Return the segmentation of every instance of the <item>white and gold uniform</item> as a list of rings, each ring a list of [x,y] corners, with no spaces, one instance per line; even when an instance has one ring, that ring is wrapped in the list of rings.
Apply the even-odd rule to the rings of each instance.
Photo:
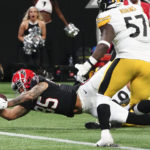
[[[125,123],[129,113],[126,109],[119,105],[114,102],[115,100],[117,103],[121,103],[122,100],[128,100],[129,98],[130,92],[126,86],[124,87],[113,96],[111,100],[106,99],[104,95],[98,94],[99,85],[101,81],[103,78],[105,72],[110,65],[111,63],[111,61],[110,61],[100,69],[84,84],[80,86],[77,92],[78,96],[79,95],[82,105],[83,112],[85,112],[91,114],[95,117],[97,117],[97,105],[102,104],[108,104],[110,107],[110,111],[111,113],[109,121],[112,122],[112,121],[114,122]]]
[[[51,0],[38,0],[35,6],[38,10],[39,11],[43,11],[47,12],[51,14],[53,9],[52,10],[52,5],[50,1]]]
[[[131,90],[130,105],[131,107],[138,103],[140,100],[147,99],[150,95],[150,32],[149,23],[147,17],[140,6],[132,4],[127,6],[123,5],[118,7],[104,12],[99,14],[97,18],[97,25],[100,29],[100,27],[106,24],[111,24],[114,29],[115,33],[115,37],[113,41],[114,46],[117,54],[116,59],[112,63],[108,69],[101,83],[99,83],[99,93],[100,93],[106,96],[111,97],[119,90],[123,87],[131,80]]]

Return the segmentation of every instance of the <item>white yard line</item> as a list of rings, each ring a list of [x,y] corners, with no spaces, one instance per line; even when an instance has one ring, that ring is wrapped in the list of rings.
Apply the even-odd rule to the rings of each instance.
[[[95,143],[84,142],[78,141],[68,140],[56,138],[45,137],[41,136],[35,136],[24,134],[13,133],[7,132],[0,132],[0,135],[4,135],[8,136],[17,137],[27,138],[37,140],[53,141],[57,142],[66,143],[75,144],[82,145],[95,146]],[[150,149],[137,148],[131,147],[120,146],[118,147],[113,147],[111,148],[115,148],[127,150],[150,150]]]

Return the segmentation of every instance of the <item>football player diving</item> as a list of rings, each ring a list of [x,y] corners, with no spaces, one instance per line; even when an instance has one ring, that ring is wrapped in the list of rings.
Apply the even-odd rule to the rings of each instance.
[[[0,116],[5,119],[9,120],[13,120],[23,116],[30,112],[31,110],[36,111],[46,112],[59,114],[64,115],[68,117],[72,117],[76,114],[86,113],[90,114],[95,117],[98,117],[99,121],[101,125],[101,139],[95,144],[98,146],[112,146],[114,143],[113,139],[109,130],[110,128],[109,123],[113,121],[124,123],[128,123],[146,125],[150,125],[150,115],[146,114],[142,115],[137,115],[128,111],[116,103],[112,101],[103,98],[103,96],[95,92],[95,88],[92,84],[96,85],[97,80],[94,76],[83,85],[73,85],[75,86],[61,84],[57,84],[44,78],[44,77],[37,75],[31,70],[26,69],[22,69],[13,74],[12,81],[12,89],[16,90],[21,94],[9,101],[6,101],[1,98],[0,101]],[[98,108],[96,107],[98,103]],[[11,107],[13,108],[6,108]]]

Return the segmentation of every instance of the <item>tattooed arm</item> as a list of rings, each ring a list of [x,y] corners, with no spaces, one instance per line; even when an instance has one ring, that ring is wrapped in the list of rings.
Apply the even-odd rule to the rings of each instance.
[[[3,110],[0,110],[0,116],[5,119],[9,120],[13,120],[21,117],[25,115],[30,111],[28,110],[22,106],[20,105],[17,106],[13,107],[12,109],[8,108]]]
[[[8,107],[16,106],[17,105],[30,100],[34,100],[35,99],[43,93],[48,87],[48,83],[44,82],[41,82],[36,85],[30,90],[18,96],[10,101],[8,101]]]

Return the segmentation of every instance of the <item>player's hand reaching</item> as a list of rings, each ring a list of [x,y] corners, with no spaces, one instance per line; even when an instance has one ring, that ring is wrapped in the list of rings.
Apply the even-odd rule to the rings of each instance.
[[[85,82],[85,76],[87,76],[87,75],[92,68],[97,62],[97,61],[94,57],[90,56],[88,60],[83,64],[75,64],[75,68],[78,69],[77,76],[76,77],[77,81],[81,82],[79,81],[80,79],[83,84],[82,80],[83,81],[84,80]]]
[[[78,75],[75,75],[74,78],[75,78],[77,82],[82,83],[83,83],[88,79],[86,77]]]

